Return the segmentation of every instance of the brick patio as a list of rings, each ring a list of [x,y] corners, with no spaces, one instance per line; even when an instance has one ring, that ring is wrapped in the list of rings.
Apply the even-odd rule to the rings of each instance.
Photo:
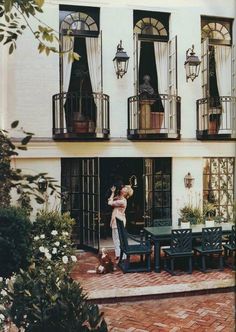
[[[189,331],[206,332],[235,332],[235,294],[234,290],[235,282],[235,272],[228,268],[221,272],[215,271],[204,273],[194,270],[192,275],[185,274],[178,276],[172,276],[164,271],[160,273],[151,272],[149,273],[131,273],[125,274],[118,268],[112,273],[103,275],[95,273],[95,268],[98,263],[97,255],[87,252],[80,252],[77,253],[78,262],[74,268],[72,273],[72,277],[81,284],[90,301],[98,304],[105,317],[108,327],[108,332],[185,332]],[[12,326],[11,332],[17,332]]]
[[[196,270],[193,271],[192,275],[185,274],[178,276],[172,276],[163,270],[161,273],[149,272],[151,273],[132,273],[124,274],[118,267],[113,273],[101,275],[95,273],[95,268],[98,263],[97,255],[86,252],[79,252],[77,256],[78,262],[75,267],[72,274],[74,279],[80,282],[90,301],[99,304],[100,309],[104,312],[105,319],[108,325],[108,332],[176,332],[180,331],[215,332],[221,331],[226,332],[235,332],[235,295],[234,291],[235,281],[235,272],[228,268],[223,271],[212,271],[205,274]]]
[[[112,273],[103,275],[95,273],[95,268],[98,263],[97,255],[86,252],[81,252],[77,254],[78,262],[73,270],[72,277],[80,283],[90,299],[98,303],[126,299],[132,297],[137,298],[145,296],[146,299],[154,296],[161,298],[171,296],[194,294],[201,292],[212,292],[228,290],[233,288],[235,284],[235,272],[228,268],[225,268],[224,271],[212,271],[205,274],[195,269],[192,274],[184,274],[177,276],[172,276],[168,273],[164,271],[160,273],[151,272],[145,273],[129,273],[125,274],[118,268]]]
[[[184,332],[194,331],[201,332],[235,332],[235,295],[232,291],[231,293],[215,294],[189,296],[178,298],[140,301],[136,302],[120,302],[113,304],[106,304],[100,305],[100,309],[104,312],[105,318],[108,325],[108,332],[175,332],[179,331]]]

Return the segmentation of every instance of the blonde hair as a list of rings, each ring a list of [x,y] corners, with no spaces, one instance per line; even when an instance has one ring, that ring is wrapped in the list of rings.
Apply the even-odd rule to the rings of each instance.
[[[133,190],[131,186],[132,185],[125,185],[126,190],[127,188],[127,193],[126,197],[127,199],[131,197],[133,194]]]

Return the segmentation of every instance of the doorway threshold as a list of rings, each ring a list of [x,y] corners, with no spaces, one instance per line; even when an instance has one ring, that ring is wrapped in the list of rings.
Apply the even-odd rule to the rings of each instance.
[[[114,249],[114,246],[113,241],[111,237],[107,237],[106,239],[102,239],[101,237],[100,242],[100,248],[101,248],[112,249],[110,250]]]

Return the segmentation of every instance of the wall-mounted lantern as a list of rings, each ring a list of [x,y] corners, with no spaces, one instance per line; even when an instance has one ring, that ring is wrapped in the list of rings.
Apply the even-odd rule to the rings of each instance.
[[[136,175],[131,175],[131,177],[129,179],[129,183],[131,187],[136,188],[138,187],[137,180],[137,179]]]
[[[46,192],[48,185],[48,183],[46,179],[42,176],[40,176],[38,180],[38,187],[39,191],[44,192]]]
[[[117,51],[115,56],[113,60],[113,62],[116,74],[118,79],[123,77],[127,71],[128,69],[129,56],[127,54],[124,50],[122,46],[122,40],[120,40],[120,42],[117,46]]]
[[[193,187],[194,181],[195,180],[189,171],[188,173],[184,178],[184,184],[186,188],[191,189],[189,188]]]
[[[186,72],[186,81],[188,81],[189,77],[192,81],[199,75],[200,65],[201,61],[199,60],[198,56],[195,55],[194,49],[194,45],[193,44],[191,49],[190,47],[186,52],[186,60],[184,64]],[[190,55],[189,53],[190,51]]]

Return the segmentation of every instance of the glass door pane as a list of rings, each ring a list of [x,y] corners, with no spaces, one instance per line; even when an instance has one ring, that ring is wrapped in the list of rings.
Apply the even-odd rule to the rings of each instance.
[[[153,161],[151,158],[147,158],[142,162],[144,163],[143,168],[143,173],[144,171],[143,177],[143,181],[144,191],[143,189],[144,195],[144,212],[143,219],[144,217],[145,226],[150,226],[152,225],[153,215]]]
[[[82,237],[82,242],[83,246],[92,249],[99,250],[99,223],[100,213],[99,208],[100,204],[99,189],[99,171],[98,158],[86,158],[81,160],[81,172],[82,170],[81,179],[81,194],[82,204],[81,217],[81,221],[82,229],[81,227]]]

